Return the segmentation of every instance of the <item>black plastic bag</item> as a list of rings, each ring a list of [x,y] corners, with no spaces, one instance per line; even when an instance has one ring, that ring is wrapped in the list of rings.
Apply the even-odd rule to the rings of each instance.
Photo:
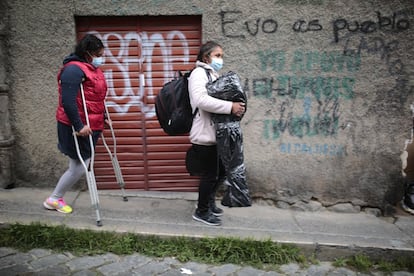
[[[251,200],[247,184],[244,164],[243,143],[243,138],[240,123],[241,117],[232,115],[218,114],[212,114],[212,118],[216,126],[216,130],[217,150],[226,172],[226,179],[224,183],[227,186],[221,203],[225,206],[232,207],[246,207],[251,206]],[[241,86],[240,79],[235,72],[228,72],[220,77],[212,83],[208,83],[206,87],[209,95],[220,99],[247,103],[247,98]]]

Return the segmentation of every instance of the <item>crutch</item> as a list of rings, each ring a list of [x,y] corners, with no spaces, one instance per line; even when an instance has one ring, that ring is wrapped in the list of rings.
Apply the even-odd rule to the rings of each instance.
[[[93,140],[92,135],[88,136],[91,152],[91,156],[90,160],[89,169],[81,155],[77,134],[73,126],[72,127],[73,133],[77,155],[85,170],[86,178],[90,196],[92,205],[96,212],[96,222],[98,227],[102,226],[99,207],[99,200],[95,177],[94,172],[94,163],[95,153]],[[80,87],[85,116],[87,125],[90,126],[89,121],[83,86],[81,83]]]
[[[109,125],[113,141],[113,151],[112,153],[110,149],[106,142],[103,131],[101,135],[103,143],[111,159],[117,182],[121,189],[122,194],[123,198],[124,201],[128,201],[128,199],[125,193],[124,186],[125,188],[125,183],[123,177],[117,157],[117,148],[116,139],[112,125],[112,123],[109,124]],[[109,121],[111,121],[110,116],[107,106],[105,102],[105,108],[107,117]]]

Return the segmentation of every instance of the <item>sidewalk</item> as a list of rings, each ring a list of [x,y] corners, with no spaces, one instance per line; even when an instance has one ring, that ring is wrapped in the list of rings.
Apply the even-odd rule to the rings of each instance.
[[[123,201],[120,190],[109,190],[99,191],[100,211],[103,227],[96,226],[96,214],[91,205],[89,192],[68,192],[64,199],[73,206],[74,212],[68,215],[43,209],[42,202],[49,195],[50,190],[31,188],[16,188],[9,190],[0,190],[0,223],[24,223],[39,222],[51,225],[64,224],[72,228],[135,233],[168,236],[211,237],[222,236],[273,240],[282,243],[291,243],[301,247],[304,253],[312,254],[320,260],[329,260],[359,253],[389,256],[403,254],[412,256],[414,252],[414,217],[404,213],[394,217],[378,217],[364,213],[348,214],[325,211],[321,212],[301,212],[281,209],[271,206],[255,205],[245,208],[224,208],[225,213],[223,217],[221,226],[209,226],[191,219],[197,197],[196,193],[149,192],[126,190],[128,201]]]

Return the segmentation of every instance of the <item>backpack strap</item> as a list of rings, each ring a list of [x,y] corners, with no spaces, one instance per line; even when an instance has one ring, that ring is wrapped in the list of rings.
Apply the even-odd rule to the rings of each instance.
[[[209,82],[212,82],[212,80],[211,76],[208,71],[208,70],[204,68],[208,78]]]

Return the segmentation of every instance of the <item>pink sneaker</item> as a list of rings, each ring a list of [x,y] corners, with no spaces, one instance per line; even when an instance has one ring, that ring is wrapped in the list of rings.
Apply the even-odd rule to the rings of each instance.
[[[62,213],[68,214],[72,212],[72,208],[62,199],[64,198],[59,198],[58,200],[54,200],[49,197],[43,202],[43,206],[47,209],[51,210],[55,210]]]

